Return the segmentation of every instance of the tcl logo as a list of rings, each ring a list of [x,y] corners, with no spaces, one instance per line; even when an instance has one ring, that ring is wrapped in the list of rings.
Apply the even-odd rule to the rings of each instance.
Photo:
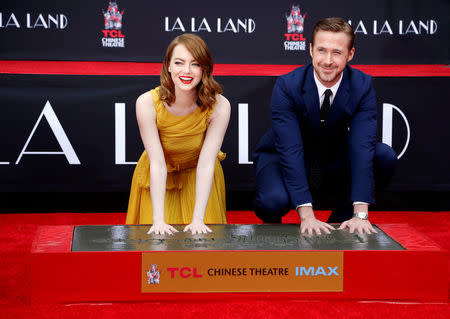
[[[102,30],[102,32],[104,36],[105,37],[118,38],[116,37],[123,38],[126,36],[122,34],[121,30]]]
[[[171,278],[181,277],[182,278],[189,278],[191,277],[196,278],[200,278],[204,276],[200,274],[199,274],[196,267],[191,268],[189,267],[184,267],[180,268],[176,267],[168,267],[167,269],[170,273],[171,274]]]

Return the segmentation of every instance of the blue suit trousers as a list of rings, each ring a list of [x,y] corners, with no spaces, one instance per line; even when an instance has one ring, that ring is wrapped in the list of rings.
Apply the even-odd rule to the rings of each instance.
[[[295,207],[291,207],[291,202],[284,182],[278,153],[261,153],[258,160],[255,161],[256,181],[255,213],[263,222],[270,223],[280,223],[282,217]],[[320,168],[322,172],[322,180],[318,189],[314,189],[310,187],[314,202],[320,202],[321,198],[328,198],[327,202],[331,202],[333,212],[328,222],[341,222],[351,218],[353,213],[352,203],[350,199],[351,178],[350,173],[350,163],[348,158],[344,158]],[[377,192],[385,188],[393,175],[397,160],[397,156],[391,147],[382,143],[376,143],[374,162],[374,169],[375,189]]]

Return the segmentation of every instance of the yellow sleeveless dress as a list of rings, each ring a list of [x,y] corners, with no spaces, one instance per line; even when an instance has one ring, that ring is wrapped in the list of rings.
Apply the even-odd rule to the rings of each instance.
[[[186,116],[177,116],[170,113],[159,98],[159,87],[150,91],[156,109],[156,124],[158,129],[167,167],[167,175],[165,201],[165,222],[171,224],[190,224],[192,217],[195,201],[196,166],[203,143],[207,127],[207,121],[213,110],[203,110],[199,108]],[[153,216],[149,182],[149,159],[145,150],[138,161],[133,176],[126,220],[126,224],[153,224]],[[209,224],[221,224],[226,223],[225,188],[224,176],[220,161],[225,158],[225,154],[220,151],[215,163],[215,168],[211,192],[205,214],[204,223]]]

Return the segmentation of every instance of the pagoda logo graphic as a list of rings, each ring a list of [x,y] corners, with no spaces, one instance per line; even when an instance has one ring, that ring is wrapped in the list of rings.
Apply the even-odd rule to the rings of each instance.
[[[103,47],[110,47],[125,48],[125,36],[122,32],[122,21],[124,10],[120,11],[118,6],[117,1],[110,1],[107,11],[103,11],[104,21],[104,28],[102,31],[103,38],[102,39],[102,43]]]

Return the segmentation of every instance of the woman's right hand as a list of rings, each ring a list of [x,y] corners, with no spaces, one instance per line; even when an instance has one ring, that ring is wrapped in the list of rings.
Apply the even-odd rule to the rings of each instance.
[[[163,222],[161,223],[155,223],[152,225],[147,233],[147,234],[166,235],[164,234],[171,235],[174,233],[178,232],[174,227],[170,225]]]

